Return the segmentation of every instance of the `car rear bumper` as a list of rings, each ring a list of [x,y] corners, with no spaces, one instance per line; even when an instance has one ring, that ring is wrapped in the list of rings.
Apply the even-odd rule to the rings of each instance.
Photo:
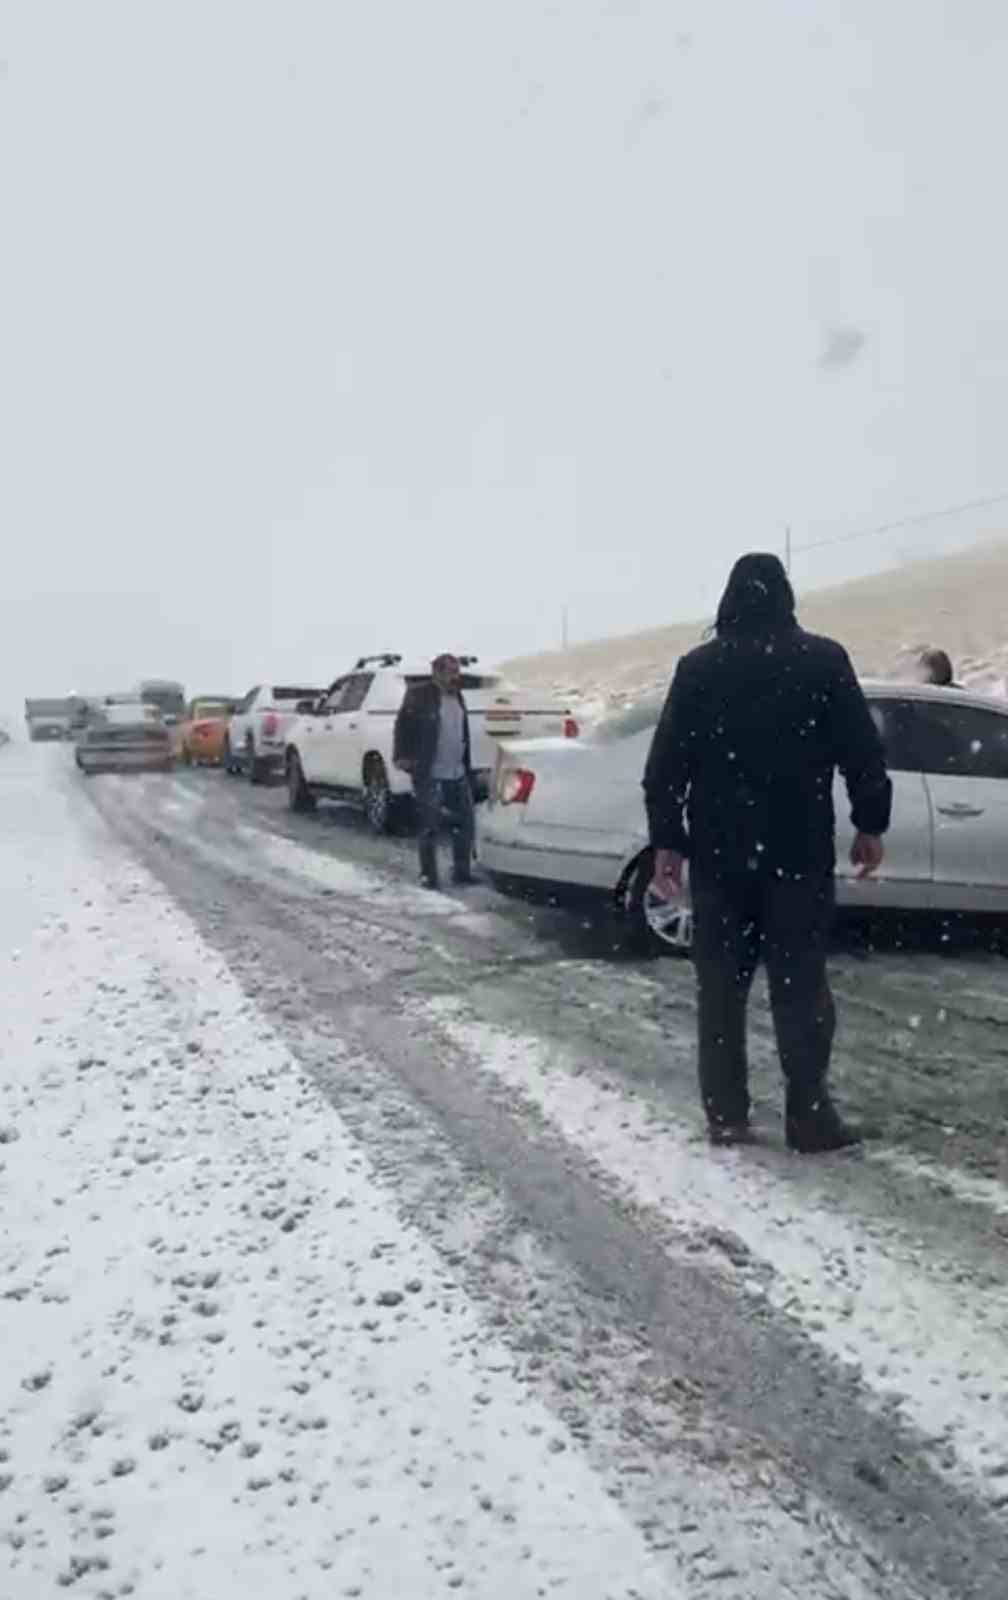
[[[202,737],[194,736],[189,738],[187,745],[189,752],[195,759],[206,760],[220,760],[224,750],[224,739],[222,735],[218,737]]]
[[[83,770],[93,771],[142,770],[163,770],[173,764],[173,756],[169,747],[165,746],[151,749],[132,747],[118,748],[108,747],[86,750],[78,748],[76,757],[78,766]]]
[[[269,738],[261,736],[256,751],[256,758],[261,764],[279,767],[283,765],[287,742],[284,736]]]
[[[487,872],[504,877],[567,887],[572,890],[615,895],[623,873],[625,859],[622,854],[612,854],[589,848],[579,848],[568,841],[554,841],[543,837],[542,830],[532,830],[526,824],[506,822],[493,825],[499,814],[499,808],[494,808],[489,820],[477,828],[476,856],[479,863]]]

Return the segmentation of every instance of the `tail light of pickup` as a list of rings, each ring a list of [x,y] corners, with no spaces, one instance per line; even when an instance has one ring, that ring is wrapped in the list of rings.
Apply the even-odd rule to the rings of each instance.
[[[275,712],[268,712],[263,716],[262,729],[263,735],[268,738],[274,738],[279,728],[279,720]]]
[[[564,738],[578,738],[580,735],[580,728],[576,719],[569,714],[564,718],[563,731]]]

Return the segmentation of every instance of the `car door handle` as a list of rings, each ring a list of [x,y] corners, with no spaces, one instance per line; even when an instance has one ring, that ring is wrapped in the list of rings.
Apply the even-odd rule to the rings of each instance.
[[[979,808],[964,802],[954,802],[947,805],[940,805],[936,808],[941,814],[953,817],[964,818],[974,818],[984,815],[984,808]]]
[[[358,725],[357,721],[356,720],[348,722],[348,729],[356,729]]]

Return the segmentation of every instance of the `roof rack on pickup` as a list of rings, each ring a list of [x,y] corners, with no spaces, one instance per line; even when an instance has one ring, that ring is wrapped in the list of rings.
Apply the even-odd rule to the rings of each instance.
[[[362,656],[357,659],[353,671],[360,671],[372,666],[377,666],[383,668],[393,668],[402,664],[403,657],[400,653],[382,652],[372,655]],[[467,668],[477,664],[479,659],[475,654],[464,654],[457,657],[461,667]]]
[[[370,666],[375,665],[385,668],[390,668],[400,665],[403,658],[401,654],[388,652],[378,653],[378,654],[359,657],[353,670],[358,671]]]

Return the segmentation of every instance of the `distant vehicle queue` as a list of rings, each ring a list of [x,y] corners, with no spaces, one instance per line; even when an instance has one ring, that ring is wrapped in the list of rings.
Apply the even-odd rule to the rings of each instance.
[[[389,832],[405,809],[414,787],[410,775],[395,763],[396,719],[411,689],[433,681],[430,663],[408,662],[396,651],[358,658],[351,669],[325,687],[296,682],[255,684],[242,698],[220,693],[198,695],[187,701],[181,683],[145,679],[130,693],[101,696],[71,696],[60,702],[45,702],[51,714],[42,736],[76,738],[78,766],[85,772],[180,762],[186,766],[218,765],[256,785],[282,774],[294,811],[312,810],[321,798],[359,804],[376,833]],[[581,730],[569,707],[550,696],[518,689],[496,672],[481,668],[475,655],[457,657],[472,739],[472,785],[476,800],[489,797],[502,743],[518,738],[576,739]],[[170,749],[166,758],[164,739],[151,733],[154,726],[167,733]],[[25,702],[30,726],[29,708],[42,702]]]
[[[462,655],[457,676],[468,727],[467,775],[477,813],[474,855],[490,883],[505,894],[616,905],[626,916],[634,945],[642,951],[685,954],[692,948],[693,924],[689,893],[670,899],[657,893],[640,775],[661,713],[662,698],[650,695],[581,729],[568,704],[519,689]],[[402,713],[422,685],[433,685],[431,667],[384,653],[362,658],[326,688],[298,683],[257,684],[240,698],[218,693],[185,698],[180,685],[149,680],[129,694],[25,703],[32,738],[77,737],[76,762],[83,773],[212,765],[257,784],[282,775],[291,811],[308,813],[323,799],[358,805],[376,834],[394,831],[419,791],[413,763],[402,760]],[[839,777],[836,798],[839,827],[838,903],[872,909],[1005,914],[1008,910],[1008,705],[954,688],[950,670],[932,671],[929,658],[914,685],[871,679],[862,684],[882,739],[895,788],[894,819],[882,870],[863,880],[847,864],[845,811]],[[428,839],[421,862],[424,880],[435,876]]]

